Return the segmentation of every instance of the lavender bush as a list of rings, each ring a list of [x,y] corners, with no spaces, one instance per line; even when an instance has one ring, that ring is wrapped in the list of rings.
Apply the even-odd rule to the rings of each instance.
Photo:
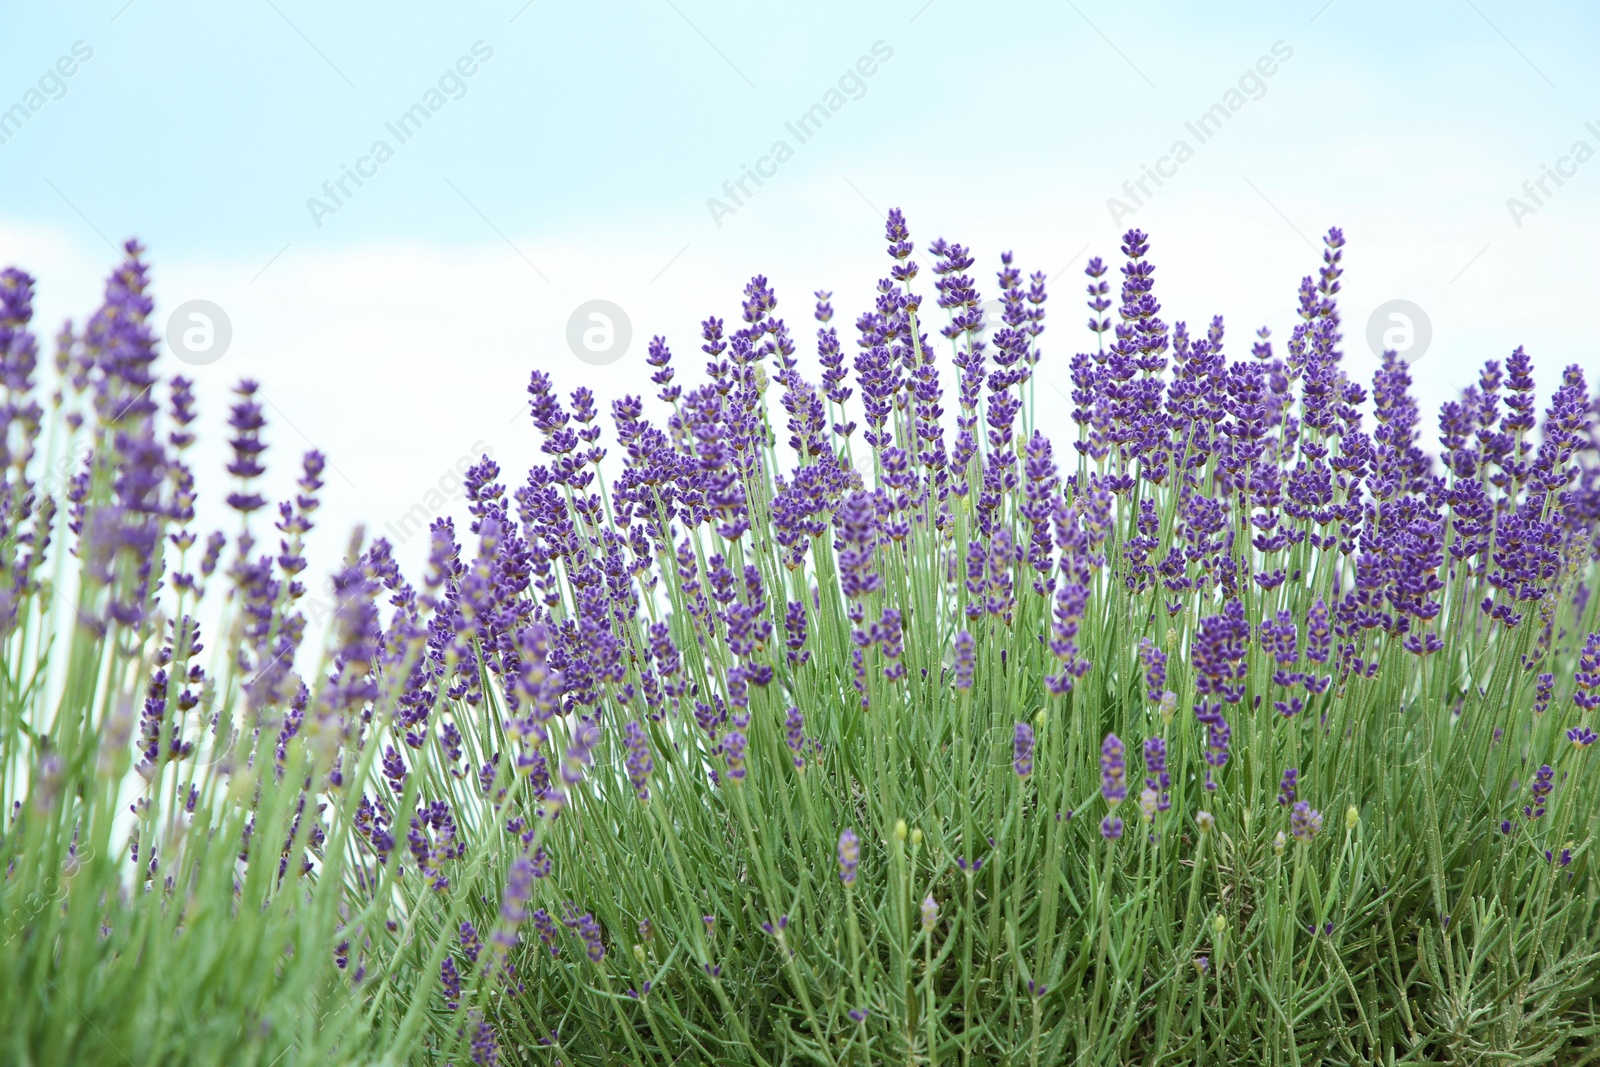
[[[1600,704],[1600,482],[1595,399],[1573,365],[1538,418],[1531,361],[1520,348],[1439,412],[1439,456],[1427,455],[1405,364],[1388,355],[1368,392],[1340,368],[1341,232],[1332,229],[1281,355],[1264,328],[1245,357],[1229,359],[1220,317],[1198,332],[1162,321],[1145,234],[1127,233],[1118,299],[1101,259],[1088,266],[1090,351],[1070,358],[1075,447],[1057,450],[1034,426],[1046,283],[1000,257],[1000,324],[986,323],[968,249],[940,240],[929,246],[934,309],[902,215],[889,215],[890,270],[856,329],[853,385],[827,292],[815,294],[820,387],[807,382],[767,280],[750,281],[737,325],[705,320],[706,384],[685,390],[662,337],[648,351],[662,419],[632,396],[613,403],[609,446],[593,394],[532,374],[530,411],[547,459],[509,492],[487,458],[468,474],[466,530],[439,519],[425,573],[408,582],[384,541],[355,536],[333,579],[338,608],[321,658],[305,648],[305,555],[324,459],[306,455],[297,494],[271,510],[259,487],[266,421],[247,381],[231,411],[234,532],[195,530],[190,383],[156,378],[142,250],[130,243],[98,313],[57,340],[54,389],[41,389],[27,275],[0,275],[6,477],[0,508],[0,799],[4,799],[0,1039],[17,1062],[799,1063],[1586,1062],[1599,1055],[1600,891],[1590,855],[1600,825],[1592,711]],[[39,473],[84,453],[62,485]]]

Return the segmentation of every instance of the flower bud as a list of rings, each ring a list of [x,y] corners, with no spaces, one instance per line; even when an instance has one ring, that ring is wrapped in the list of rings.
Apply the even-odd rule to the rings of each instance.
[[[646,963],[647,959],[646,951],[643,945],[635,943],[632,949],[635,959],[641,964]]]
[[[1280,830],[1276,833],[1273,844],[1275,853],[1280,854],[1284,851],[1287,842],[1287,838],[1284,832]]]
[[[895,841],[904,842],[908,835],[908,829],[907,824],[904,819],[899,819],[896,823],[893,830]]]
[[[1214,815],[1207,811],[1202,810],[1196,812],[1195,819],[1197,825],[1202,833],[1210,833],[1214,827],[1215,823]]]
[[[1347,808],[1345,819],[1347,831],[1354,831],[1360,823],[1360,813],[1356,806],[1352,805]]]
[[[924,837],[923,830],[919,827],[912,829],[910,837],[913,847],[919,847],[923,844]]]

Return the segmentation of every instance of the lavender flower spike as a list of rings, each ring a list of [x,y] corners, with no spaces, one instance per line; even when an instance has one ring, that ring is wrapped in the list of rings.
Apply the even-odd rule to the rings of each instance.
[[[1014,771],[1019,778],[1027,778],[1033,773],[1033,754],[1035,738],[1034,731],[1031,725],[1025,722],[1017,722],[1014,731]]]
[[[627,773],[638,798],[642,801],[650,800],[649,777],[654,768],[647,737],[641,724],[636,721],[629,721],[624,728],[626,746],[629,752],[626,762]]]
[[[1600,633],[1591,633],[1587,637],[1579,658],[1578,666],[1574,676],[1578,688],[1573,697],[1574,703],[1582,710],[1589,711],[1600,707]]]
[[[847,828],[840,835],[838,846],[838,862],[840,879],[846,887],[853,886],[856,880],[860,859],[859,839],[852,829]]]
[[[955,637],[953,662],[954,686],[957,690],[966,691],[972,688],[974,679],[975,657],[975,643],[971,634],[963,629]]]
[[[1115,813],[1117,807],[1127,796],[1125,749],[1123,744],[1115,734],[1107,734],[1101,749],[1102,794],[1110,810],[1101,822],[1100,831],[1104,839],[1113,840],[1120,838],[1124,831],[1124,823]],[[1152,794],[1146,806],[1153,813],[1156,798],[1153,790],[1146,790]]]
[[[1302,843],[1310,843],[1321,830],[1323,821],[1321,813],[1311,808],[1308,802],[1302,800],[1294,804],[1290,814],[1291,835]]]
[[[1124,745],[1114,733],[1108,733],[1103,741],[1101,756],[1102,784],[1101,792],[1108,805],[1113,809],[1127,797],[1125,753]]]

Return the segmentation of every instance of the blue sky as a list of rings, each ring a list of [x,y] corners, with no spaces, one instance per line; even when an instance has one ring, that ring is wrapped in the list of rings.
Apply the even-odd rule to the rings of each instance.
[[[36,273],[45,328],[91,310],[115,242],[136,233],[151,249],[160,319],[182,301],[208,298],[228,313],[234,342],[220,361],[194,370],[210,415],[202,447],[220,465],[224,388],[242,374],[262,380],[280,476],[304,447],[322,447],[335,466],[324,523],[330,545],[359,517],[379,528],[420,500],[480,442],[517,478],[537,451],[518,399],[533,366],[606,395],[647,392],[644,341],[661,332],[690,367],[700,317],[737,312],[737,290],[756,271],[772,277],[791,325],[809,338],[809,292],[829,287],[846,325],[867,303],[882,268],[881,212],[903,206],[920,247],[940,235],[973,245],[988,282],[1004,249],[1053,283],[1040,397],[1082,345],[1081,266],[1132,224],[1151,232],[1165,317],[1195,323],[1223,313],[1236,353],[1260,324],[1288,334],[1299,277],[1315,270],[1320,233],[1333,223],[1347,231],[1346,346],[1355,373],[1370,375],[1366,320],[1386,300],[1410,299],[1429,315],[1434,340],[1415,368],[1427,411],[1473,377],[1477,364],[1527,343],[1546,382],[1566,362],[1600,373],[1600,346],[1579,312],[1593,302],[1600,160],[1575,162],[1575,141],[1600,151],[1594,8],[1481,0],[1401,5],[1353,0],[1234,5],[1223,15],[1190,5],[1023,4],[981,13],[951,0],[793,5],[782,9],[682,0],[572,5],[520,0],[432,9],[251,0],[228,5],[115,0],[106,3],[0,6],[0,111],[21,104],[28,115],[0,129],[0,259]],[[595,298],[616,302],[632,320],[633,346],[605,369],[581,363],[564,342],[571,310]],[[758,164],[770,175],[727,215],[707,205]],[[404,144],[386,127],[433,91],[440,106]],[[1186,128],[1236,89],[1241,104],[1203,144]],[[833,98],[841,104],[804,144],[785,125]],[[1533,200],[1522,189],[1550,166],[1569,173]],[[360,167],[331,214],[323,186]],[[1148,165],[1170,176],[1130,200]],[[1043,421],[1068,433],[1060,404]],[[1513,219],[1508,197],[1534,209]]]

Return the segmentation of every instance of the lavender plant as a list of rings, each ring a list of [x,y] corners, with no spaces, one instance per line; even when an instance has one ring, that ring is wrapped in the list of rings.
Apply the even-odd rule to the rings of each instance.
[[[5,474],[0,510],[0,792],[6,811],[0,846],[0,1016],[6,1062],[53,1063],[365,1061],[385,1046],[364,993],[382,965],[381,945],[402,930],[379,884],[346,860],[370,755],[347,745],[382,708],[383,696],[365,680],[376,658],[377,612],[355,587],[340,607],[338,657],[310,674],[315,691],[290,670],[304,629],[301,545],[318,504],[322,456],[307,454],[297,496],[278,510],[279,556],[259,555],[248,517],[266,506],[258,485],[264,421],[253,383],[241,383],[231,415],[234,488],[226,502],[242,518],[238,534],[195,530],[196,484],[188,459],[196,413],[189,380],[158,378],[143,249],[131,241],[106,286],[104,303],[79,330],[69,322],[56,337],[53,390],[40,389],[37,340],[31,330],[33,279],[15,268],[0,274],[0,432]],[[368,581],[353,560],[343,573],[351,586]]]
[[[886,226],[891,267],[860,319],[849,371],[828,292],[816,293],[818,382],[809,382],[767,280],[751,279],[737,321],[705,320],[706,384],[685,389],[663,337],[648,349],[660,418],[633,395],[614,402],[609,448],[593,394],[532,374],[529,408],[546,459],[509,492],[487,457],[466,478],[466,531],[439,519],[419,585],[358,531],[333,579],[339,603],[324,654],[311,663],[301,581],[323,459],[306,455],[298,493],[277,508],[278,551],[259,542],[265,420],[248,381],[231,412],[234,533],[196,534],[189,383],[155,379],[143,260],[134,244],[87,327],[62,331],[48,417],[38,391],[27,275],[0,278],[7,462],[0,535],[0,798],[4,799],[5,1031],[18,1059],[622,1063],[1583,1062],[1596,1056],[1600,892],[1590,857],[1600,823],[1591,716],[1600,699],[1600,486],[1595,399],[1573,365],[1538,419],[1531,360],[1520,348],[1440,411],[1438,457],[1426,454],[1406,365],[1387,355],[1369,393],[1340,367],[1341,232],[1332,229],[1281,356],[1264,328],[1245,357],[1227,357],[1220,317],[1199,333],[1161,319],[1146,235],[1127,233],[1117,316],[1104,262],[1088,264],[1091,349],[1069,359],[1074,448],[1058,450],[1035,426],[1047,282],[1000,257],[1000,323],[987,323],[968,248],[930,244],[933,308],[901,213]],[[89,459],[59,488],[32,475],[47,423],[46,467],[84,438]],[[950,410],[939,363],[955,368]]]

